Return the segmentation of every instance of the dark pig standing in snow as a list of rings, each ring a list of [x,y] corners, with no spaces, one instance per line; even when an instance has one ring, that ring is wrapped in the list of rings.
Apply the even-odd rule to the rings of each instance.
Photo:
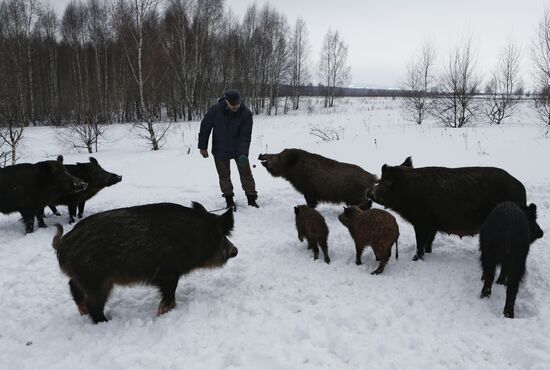
[[[97,194],[102,189],[116,184],[122,181],[122,176],[105,171],[94,157],[89,157],[90,163],[83,163],[69,164],[65,165],[66,170],[72,175],[85,181],[88,185],[86,190],[78,193],[68,193],[64,194],[49,206],[54,214],[59,215],[55,205],[67,205],[69,212],[69,223],[74,223],[78,207],[78,217],[82,218],[86,201],[87,201]],[[63,164],[63,157],[60,156],[56,159]]]
[[[503,202],[496,206],[489,215],[483,224],[479,236],[484,285],[481,294],[482,298],[489,297],[494,279],[496,266],[501,264],[501,273],[496,283],[507,284],[506,301],[503,313],[507,318],[513,318],[515,302],[520,282],[525,272],[527,256],[531,245],[535,240],[543,237],[543,232],[537,222],[537,208],[535,204],[526,205],[510,202]]]
[[[306,239],[308,243],[308,249],[312,249],[314,252],[314,260],[318,259],[319,255],[319,245],[323,251],[324,260],[328,265],[330,262],[328,251],[328,246],[327,242],[329,231],[328,227],[324,218],[319,212],[305,205],[302,205],[294,207],[296,226],[300,242]]]
[[[391,249],[394,244],[396,245],[396,259],[398,259],[398,248],[399,228],[394,216],[385,210],[377,209],[368,209],[372,206],[372,202],[365,203],[363,209],[355,206],[344,208],[344,212],[337,217],[343,225],[347,227],[355,243],[356,253],[356,265],[362,265],[361,257],[365,246],[371,246],[375,255],[377,261],[380,261],[379,267],[371,273],[374,274],[381,274],[384,270],[385,266],[391,257]]]
[[[22,216],[26,232],[31,233],[34,229],[34,219],[37,218],[39,227],[46,227],[43,218],[43,209],[63,194],[74,194],[86,189],[87,184],[80,179],[75,177],[68,173],[62,164],[56,161],[44,161],[33,164],[27,163],[8,166],[0,169],[0,212],[7,214],[19,212]]]
[[[415,230],[417,249],[413,260],[422,259],[425,251],[431,253],[433,240],[438,231],[461,236],[472,236],[478,233],[485,219],[496,205],[504,201],[512,201],[522,204],[526,204],[526,192],[522,183],[502,169],[490,167],[469,167],[457,168],[435,167],[413,168],[410,156],[399,166],[382,165],[382,178],[367,196],[376,202],[399,213],[403,218],[412,224]]]
[[[304,195],[307,205],[312,208],[316,207],[319,202],[338,203],[344,203],[348,205],[358,205],[365,201],[365,192],[371,189],[376,180],[375,176],[365,171],[357,165],[339,162],[322,156],[298,149],[286,149],[277,154],[261,154],[258,158],[270,174],[275,177],[281,177],[290,182],[295,189]]]
[[[210,268],[223,266],[227,260],[236,256],[238,251],[228,238],[234,226],[233,213],[231,209],[220,216],[209,213],[200,203],[193,203],[192,208],[170,203],[158,203],[118,209],[97,213],[82,220],[68,233],[62,237],[63,228],[57,224],[58,231],[53,240],[53,246],[56,250],[60,268],[70,279],[69,284],[71,293],[80,313],[84,315],[89,313],[94,323],[108,321],[103,312],[105,303],[114,284],[124,285],[136,283],[144,283],[159,287],[162,297],[157,314],[163,314],[176,306],[175,293],[179,278],[198,268]]]

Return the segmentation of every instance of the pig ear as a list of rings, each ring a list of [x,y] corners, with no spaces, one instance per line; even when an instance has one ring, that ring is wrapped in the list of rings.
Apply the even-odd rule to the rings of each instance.
[[[97,160],[93,157],[89,157],[90,162],[96,165],[99,165]]]
[[[295,206],[294,209],[295,214],[297,215],[299,213],[299,209],[298,206]]]
[[[408,167],[413,168],[412,156],[411,158],[410,156],[405,159],[405,160],[400,166],[404,167]]]
[[[388,168],[387,164],[384,164],[381,169],[381,172],[384,173],[387,169]]]
[[[532,203],[531,203],[528,208],[529,209],[529,213],[532,218],[536,220],[537,218],[537,208],[536,204]]]
[[[63,163],[64,159],[62,155],[60,155],[57,157],[57,161],[61,163]]]
[[[219,217],[219,226],[220,230],[224,236],[227,236],[231,234],[231,232],[234,228],[234,219],[233,210],[234,209],[230,208],[225,213],[220,216]]]
[[[192,202],[192,207],[193,209],[201,212],[208,213],[208,212],[203,205],[197,202]]]

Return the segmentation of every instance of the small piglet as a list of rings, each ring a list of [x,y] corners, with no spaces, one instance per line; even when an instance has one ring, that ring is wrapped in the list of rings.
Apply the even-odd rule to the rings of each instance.
[[[294,207],[297,232],[300,242],[303,242],[304,238],[308,241],[308,249],[312,249],[314,252],[314,258],[315,260],[319,258],[319,247],[320,245],[324,255],[324,261],[328,264],[331,262],[328,254],[328,246],[327,242],[329,230],[324,218],[318,211],[305,205],[302,205]]]
[[[389,212],[379,209],[371,209],[372,201],[362,205],[367,210],[363,210],[355,206],[344,208],[344,212],[338,216],[341,223],[347,227],[355,243],[356,251],[356,265],[362,265],[361,257],[365,246],[371,246],[374,252],[377,261],[380,261],[380,266],[371,274],[381,274],[384,270],[385,265],[389,261],[391,254],[391,248],[395,242],[396,248],[396,259],[398,259],[398,247],[399,229],[395,218]]]
[[[494,279],[496,266],[501,265],[501,273],[496,283],[507,284],[506,301],[503,313],[506,318],[514,318],[514,306],[520,282],[525,272],[527,256],[531,245],[535,240],[543,237],[543,232],[537,223],[537,208],[535,204],[525,205],[512,202],[502,202],[493,209],[482,226],[479,237],[484,285],[481,292],[481,298],[489,297]]]
[[[89,313],[94,323],[107,321],[104,312],[105,303],[114,284],[124,285],[142,283],[155,286],[160,290],[162,298],[157,313],[163,314],[176,306],[175,293],[179,278],[198,268],[222,267],[230,258],[236,257],[238,251],[228,238],[234,226],[233,212],[229,210],[220,216],[209,213],[200,203],[193,203],[192,208],[170,203],[158,203],[118,209],[97,213],[84,219],[63,237],[63,228],[57,223],[58,232],[53,239],[53,243],[61,270],[70,278],[69,284],[71,293],[79,311],[83,315]]]

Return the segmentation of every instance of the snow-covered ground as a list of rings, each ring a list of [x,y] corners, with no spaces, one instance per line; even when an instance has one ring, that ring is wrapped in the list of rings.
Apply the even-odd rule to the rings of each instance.
[[[369,275],[377,265],[370,248],[365,251],[362,267],[354,264],[354,247],[347,230],[337,220],[341,205],[323,205],[319,207],[330,228],[329,248],[332,264],[314,260],[304,244],[298,243],[292,207],[305,201],[285,180],[272,178],[256,159],[258,154],[296,147],[355,164],[379,175],[382,164],[398,164],[411,154],[416,167],[434,165],[453,166],[485,165],[503,167],[527,186],[528,200],[539,205],[539,224],[550,236],[550,141],[526,106],[512,121],[498,127],[481,124],[463,129],[447,129],[431,123],[421,126],[402,121],[398,108],[398,99],[343,99],[335,109],[296,112],[285,116],[255,116],[251,160],[259,194],[260,209],[246,208],[235,166],[233,176],[238,204],[243,205],[236,214],[236,228],[232,239],[240,254],[222,269],[199,271],[181,279],[176,295],[177,308],[162,317],[155,317],[160,294],[152,287],[115,288],[107,304],[108,323],[93,325],[88,317],[80,317],[70,296],[66,277],[61,273],[51,244],[54,228],[40,229],[26,236],[18,214],[0,217],[0,369],[367,369],[550,369],[550,243],[546,237],[534,244],[528,259],[528,270],[516,302],[516,320],[502,317],[506,288],[495,284],[491,299],[478,298],[482,286],[477,238],[437,235],[433,252],[420,262],[411,262],[415,247],[413,228],[400,218],[400,260],[391,259],[382,276]],[[106,170],[123,175],[123,182],[102,192],[86,204],[88,214],[125,206],[164,201],[185,204],[198,200],[211,210],[223,207],[213,160],[201,158],[196,149],[197,122],[173,124],[168,144],[160,152],[149,152],[148,147],[129,133],[128,126],[110,126],[96,157]],[[89,155],[60,147],[52,128],[29,128],[25,133],[25,152],[21,162],[53,159],[62,152],[66,163],[85,161]],[[341,139],[325,142],[310,134],[311,127],[337,131]],[[49,216],[45,223],[67,222],[67,208],[61,207],[62,217]]]

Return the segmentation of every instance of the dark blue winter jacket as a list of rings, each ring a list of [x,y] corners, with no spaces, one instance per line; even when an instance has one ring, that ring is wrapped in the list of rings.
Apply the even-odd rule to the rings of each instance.
[[[214,105],[207,112],[201,123],[198,146],[199,149],[207,149],[209,137],[213,129],[212,149],[212,153],[215,159],[225,160],[235,158],[242,154],[248,155],[251,138],[253,120],[251,111],[242,102],[238,111],[234,113],[228,109],[224,97]]]

